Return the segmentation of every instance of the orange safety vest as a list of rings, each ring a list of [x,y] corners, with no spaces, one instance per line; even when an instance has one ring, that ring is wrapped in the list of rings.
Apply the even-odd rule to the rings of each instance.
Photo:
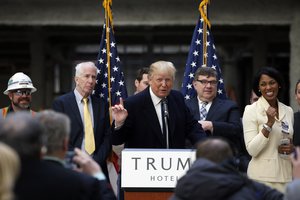
[[[7,115],[8,111],[8,108],[10,107],[4,107],[6,108],[2,108],[2,115],[3,119],[5,119]],[[34,116],[36,112],[35,112],[31,110],[30,111],[32,115],[33,116]]]

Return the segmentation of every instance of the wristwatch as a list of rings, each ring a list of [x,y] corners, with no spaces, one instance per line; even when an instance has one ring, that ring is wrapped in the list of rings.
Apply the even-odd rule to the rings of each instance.
[[[266,124],[263,124],[263,128],[264,128],[269,132],[273,131],[272,130],[272,128]]]

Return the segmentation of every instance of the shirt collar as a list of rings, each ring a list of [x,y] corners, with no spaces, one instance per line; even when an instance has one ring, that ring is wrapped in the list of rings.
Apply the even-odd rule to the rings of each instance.
[[[155,106],[160,103],[161,99],[162,98],[157,97],[152,90],[150,86],[149,88],[150,94],[152,101]]]
[[[81,103],[82,103],[83,96],[75,89],[74,90],[74,91],[76,102]],[[91,101],[91,97],[90,96],[86,97],[88,98],[88,102],[90,102]]]

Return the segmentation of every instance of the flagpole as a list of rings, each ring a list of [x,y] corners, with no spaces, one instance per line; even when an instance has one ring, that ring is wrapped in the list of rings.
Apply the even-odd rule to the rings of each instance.
[[[106,33],[106,44],[107,54],[106,52],[107,60],[107,64],[108,82],[108,90],[109,108],[112,108],[111,107],[112,105],[111,100],[112,102],[111,95],[111,87],[110,72],[111,74],[110,65],[110,31],[112,31],[113,30],[109,30],[110,26],[110,20],[113,20],[111,19],[110,19],[112,15],[111,16],[110,4],[112,4],[112,0],[104,0],[103,4],[105,9],[105,15],[106,25],[105,29]],[[110,120],[110,124],[112,124],[112,115],[111,110],[112,109],[109,109],[110,115],[109,113]]]
[[[201,19],[203,20],[203,39],[202,37],[203,45],[203,52],[202,56],[203,56],[202,62],[203,60],[202,66],[207,66],[207,47],[206,42],[207,44],[207,26],[209,27],[211,26],[209,21],[207,17],[207,5],[209,4],[209,0],[202,0],[202,1],[199,6],[199,10],[201,15]]]

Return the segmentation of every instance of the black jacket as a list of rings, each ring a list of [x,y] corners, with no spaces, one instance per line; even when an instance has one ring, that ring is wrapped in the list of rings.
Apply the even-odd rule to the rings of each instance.
[[[171,198],[171,200],[233,200],[279,200],[283,199],[283,194],[274,189],[257,182],[248,179],[245,175],[241,174],[236,170],[235,165],[231,160],[221,164],[217,164],[205,159],[197,159],[194,163],[185,176],[182,177],[178,182],[174,194]]]
[[[300,111],[296,112],[294,114],[294,129],[293,140],[293,144],[296,146],[300,146]]]

